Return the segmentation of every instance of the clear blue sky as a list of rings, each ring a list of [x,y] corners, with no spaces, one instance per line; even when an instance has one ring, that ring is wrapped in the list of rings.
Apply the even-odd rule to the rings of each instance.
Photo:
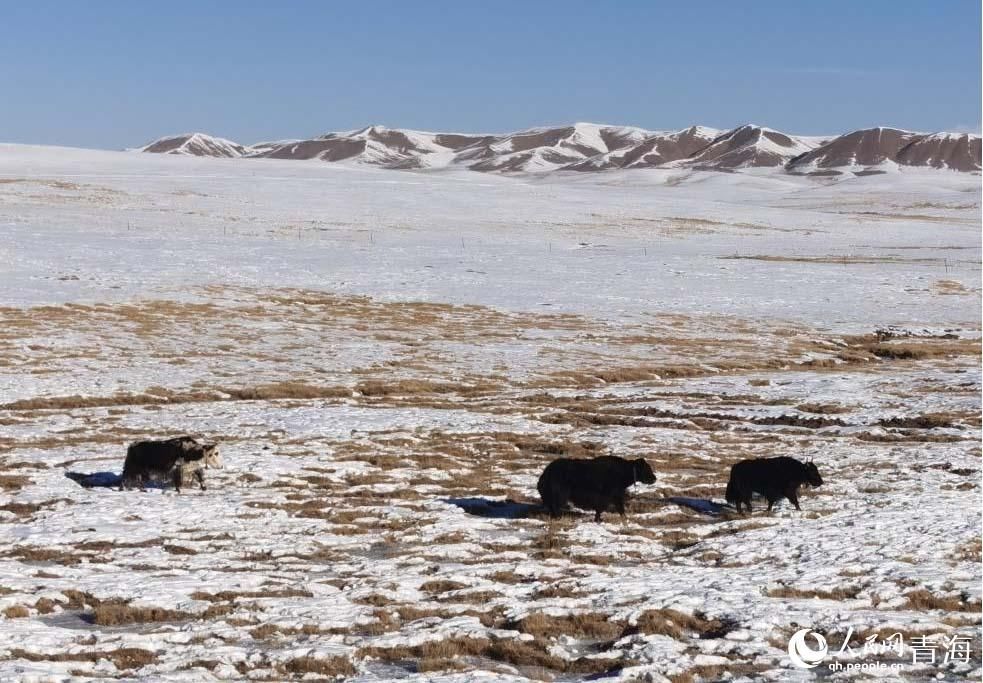
[[[371,123],[428,130],[505,131],[540,125],[589,120],[671,130],[696,123],[723,128],[750,121],[798,134],[825,134],[874,125],[892,125],[917,130],[980,129],[980,0],[811,0],[556,2],[446,1],[360,2],[194,2],[9,0],[0,15],[0,141],[113,148],[133,146],[165,134],[199,130],[247,143],[355,128]]]

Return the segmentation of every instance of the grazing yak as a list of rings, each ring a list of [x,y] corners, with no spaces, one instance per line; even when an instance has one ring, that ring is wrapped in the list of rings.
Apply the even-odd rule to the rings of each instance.
[[[141,441],[131,444],[128,449],[123,470],[120,491],[137,486],[143,491],[147,482],[153,480],[160,481],[170,478],[179,493],[185,481],[193,476],[199,484],[201,489],[205,490],[203,469],[207,467],[222,468],[222,461],[215,444],[202,444],[190,436],[183,436],[166,440],[156,441]]]
[[[733,465],[726,491],[726,501],[734,504],[740,514],[742,504],[751,512],[752,493],[759,493],[768,500],[768,511],[772,510],[774,504],[784,497],[792,503],[796,510],[800,510],[797,493],[800,486],[807,484],[816,487],[822,485],[823,481],[814,462],[803,463],[791,457],[776,457],[744,460]]]
[[[601,513],[613,507],[625,519],[626,489],[638,482],[649,484],[656,482],[656,477],[648,463],[643,458],[629,461],[617,456],[603,456],[591,459],[575,459],[563,458],[555,460],[546,467],[538,481],[537,487],[545,507],[551,517],[559,517],[568,501],[578,508],[595,511],[595,522],[601,522]]]

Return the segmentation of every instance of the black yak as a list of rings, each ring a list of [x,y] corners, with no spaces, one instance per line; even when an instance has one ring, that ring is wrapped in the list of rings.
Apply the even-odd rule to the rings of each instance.
[[[726,491],[726,502],[734,504],[739,512],[743,503],[750,514],[752,494],[759,493],[768,500],[768,512],[783,497],[788,499],[794,506],[796,510],[800,510],[797,492],[800,486],[807,484],[816,487],[822,485],[823,481],[814,462],[804,463],[789,457],[777,457],[744,460],[733,465]]]
[[[128,448],[123,470],[120,491],[138,486],[143,490],[147,482],[153,480],[159,481],[170,478],[178,492],[186,479],[192,476],[197,480],[202,490],[205,489],[203,469],[207,467],[222,468],[222,461],[215,444],[202,444],[189,435],[160,441],[141,441],[133,443]]]
[[[626,491],[629,487],[638,482],[649,484],[656,482],[656,477],[648,463],[643,458],[629,461],[617,456],[603,456],[591,459],[575,459],[563,458],[555,460],[546,467],[538,481],[537,487],[545,507],[551,517],[559,517],[563,508],[570,502],[578,508],[595,511],[595,522],[601,522],[601,513],[614,507],[624,520]]]

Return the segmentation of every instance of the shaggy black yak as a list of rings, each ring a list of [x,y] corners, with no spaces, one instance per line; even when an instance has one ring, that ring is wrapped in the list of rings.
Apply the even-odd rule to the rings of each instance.
[[[544,505],[551,517],[558,517],[568,502],[582,509],[595,511],[595,521],[600,522],[602,513],[613,508],[625,519],[626,489],[638,482],[650,484],[656,482],[656,477],[648,463],[643,458],[631,461],[615,456],[604,456],[591,459],[573,459],[563,458],[555,460],[546,467],[539,479],[537,486]]]
[[[222,461],[215,444],[202,444],[189,435],[161,441],[141,441],[133,443],[128,448],[123,470],[120,491],[138,486],[143,490],[147,482],[153,480],[157,481],[171,479],[178,492],[186,479],[193,476],[203,491],[205,488],[203,470],[206,467],[222,468]]]
[[[774,504],[782,498],[787,498],[800,511],[797,493],[800,486],[807,484],[816,487],[822,485],[823,481],[815,464],[811,462],[803,463],[791,457],[776,457],[744,460],[733,465],[726,491],[726,500],[736,506],[739,513],[743,503],[751,513],[751,499],[753,493],[759,493],[768,500],[768,511],[772,510]]]

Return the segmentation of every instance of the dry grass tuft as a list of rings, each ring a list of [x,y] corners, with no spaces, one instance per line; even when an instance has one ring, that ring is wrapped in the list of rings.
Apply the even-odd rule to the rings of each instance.
[[[467,585],[453,580],[435,580],[424,583],[420,587],[420,591],[428,593],[443,593],[467,588]]]
[[[139,648],[122,648],[110,651],[104,651],[46,654],[30,652],[19,648],[12,648],[10,652],[10,657],[16,659],[23,659],[34,662],[68,662],[72,661],[97,663],[101,660],[110,660],[118,670],[135,670],[157,662],[157,655],[153,652]]]
[[[785,585],[766,590],[765,595],[769,597],[801,599],[813,599],[836,600],[840,601],[851,599],[856,599],[862,589],[860,586],[853,586],[837,587],[831,590],[813,589],[799,589]]]
[[[556,583],[536,590],[532,599],[541,600],[560,598],[581,598],[586,597],[590,594],[568,586]]]
[[[511,626],[517,630],[542,638],[556,638],[564,635],[582,639],[607,640],[617,637],[624,629],[624,624],[619,622],[610,620],[610,615],[591,612],[555,616],[537,612],[526,616]]]
[[[241,599],[278,598],[305,597],[314,597],[310,591],[298,589],[286,589],[251,591],[222,591],[215,594],[198,591],[191,594],[190,597],[195,600],[199,600],[211,602],[231,602]]]
[[[459,660],[444,658],[430,658],[423,659],[416,663],[415,670],[419,673],[423,673],[439,671],[462,671],[469,668],[468,664]]]
[[[980,613],[983,608],[980,600],[972,601],[968,594],[939,596],[925,589],[919,589],[905,594],[906,601],[905,608],[918,611],[935,610],[942,610],[946,612],[965,612]]]
[[[156,537],[141,541],[123,542],[103,540],[84,541],[74,544],[75,549],[86,552],[90,552],[99,553],[111,551],[115,549],[159,547],[162,542],[162,538]]]
[[[171,544],[164,544],[163,548],[167,553],[177,555],[197,555],[198,551],[188,547]]]
[[[57,604],[53,599],[42,597],[37,600],[33,608],[40,614],[48,614],[56,610]]]
[[[796,409],[802,412],[807,412],[817,414],[842,414],[850,412],[851,408],[843,405],[830,403],[803,403],[796,406]]]
[[[560,534],[561,523],[551,519],[546,525],[542,532],[533,541],[532,546],[535,550],[535,556],[541,559],[558,558],[564,556],[564,548],[569,544]]]
[[[62,503],[70,503],[74,502],[67,498],[57,498],[34,503],[10,503],[0,506],[0,510],[4,510],[21,517],[28,517],[40,511],[57,506]]]
[[[147,394],[116,394],[111,396],[86,396],[76,395],[23,399],[0,405],[0,409],[21,411],[32,410],[67,410],[116,406],[156,405],[183,402],[192,402],[192,395],[174,395],[166,396]],[[214,396],[210,394],[196,394],[198,401],[215,400]]]
[[[31,410],[65,410],[121,406],[152,406],[225,401],[299,399],[342,398],[351,396],[351,390],[345,387],[309,385],[301,382],[287,381],[253,387],[221,388],[214,390],[188,391],[179,392],[163,388],[149,388],[144,394],[120,393],[108,396],[85,396],[77,395],[31,398],[0,404],[0,410],[26,411]]]
[[[186,612],[166,609],[158,607],[136,607],[123,603],[111,603],[107,602],[96,606],[93,611],[93,620],[95,624],[102,626],[116,626],[132,624],[180,621],[193,619],[196,615]]]
[[[520,575],[512,571],[506,570],[500,570],[488,575],[489,579],[498,583],[511,584],[530,583],[536,581],[535,577]]]
[[[758,680],[755,675],[768,670],[767,666],[743,662],[736,662],[723,665],[706,665],[696,666],[680,673],[668,675],[668,680],[672,683],[697,683],[737,679]]]
[[[87,558],[91,561],[95,561],[95,556],[88,556],[83,553],[57,548],[45,548],[34,546],[19,546],[7,552],[3,556],[15,558],[24,562],[49,562],[69,566],[79,564],[83,558]]]
[[[8,512],[18,517],[23,518],[30,517],[41,510],[41,505],[34,503],[19,503],[13,502],[0,505],[0,511]]]
[[[13,605],[3,609],[3,614],[7,619],[24,618],[30,616],[30,610],[26,607],[22,605]]]
[[[220,660],[209,659],[195,659],[188,663],[184,668],[189,670],[192,669],[199,668],[211,671],[221,664]]]
[[[932,286],[934,293],[941,295],[967,295],[975,291],[968,288],[958,281],[945,280],[937,280]]]
[[[390,381],[374,380],[368,380],[361,382],[355,387],[357,392],[365,397],[410,396],[424,394],[447,394],[454,393],[467,394],[475,392],[475,387],[470,385],[411,379],[403,379]]]
[[[379,593],[374,593],[364,596],[351,598],[351,601],[360,604],[369,605],[377,607],[384,607],[394,604],[395,600]]]
[[[883,433],[861,432],[856,434],[855,438],[861,441],[873,443],[953,443],[965,440],[965,438],[959,436],[947,434],[911,433],[891,432]]]
[[[346,657],[338,656],[324,658],[320,657],[304,656],[291,659],[285,662],[281,666],[282,671],[295,675],[306,676],[306,674],[315,674],[332,678],[348,677],[355,673],[355,668],[350,659]]]
[[[264,400],[297,399],[345,398],[351,397],[352,393],[351,389],[341,386],[325,386],[313,385],[298,381],[283,381],[253,387],[225,388],[221,390],[230,396],[232,400]]]
[[[698,613],[691,615],[671,609],[651,609],[643,612],[638,618],[635,626],[628,629],[629,633],[633,632],[656,635],[664,635],[679,640],[683,640],[694,635],[701,638],[713,638],[725,635],[730,625],[718,619],[709,619]]]
[[[918,360],[955,355],[963,355],[966,351],[960,346],[947,344],[911,343],[879,343],[867,346],[866,350],[880,358],[890,360]]]
[[[906,417],[896,417],[888,419],[882,419],[877,424],[890,428],[922,429],[943,428],[949,428],[954,426],[953,416],[943,413],[926,413],[921,415]]]
[[[675,551],[687,549],[697,545],[700,541],[700,536],[680,530],[676,529],[661,533],[658,537],[658,541],[664,545]]]
[[[395,612],[403,623],[407,623],[426,618],[436,617],[442,619],[446,619],[456,616],[471,616],[476,618],[486,627],[500,628],[504,626],[504,619],[501,613],[501,608],[484,612],[468,609],[463,610],[429,607],[421,607],[413,605],[404,605],[396,608]]]
[[[978,566],[983,560],[983,540],[976,538],[968,541],[956,548],[953,554],[954,561],[966,561],[975,562]]]
[[[502,597],[502,594],[495,591],[485,590],[487,591],[474,591],[465,593],[450,595],[441,595],[435,599],[441,602],[459,604],[485,605],[494,600]]]
[[[371,657],[388,662],[420,661],[437,662],[454,662],[464,658],[479,657],[519,667],[535,667],[573,674],[588,674],[605,672],[629,664],[618,660],[581,658],[574,660],[567,660],[549,653],[545,642],[540,640],[526,641],[515,639],[491,640],[480,638],[450,638],[439,641],[432,641],[416,646],[400,646],[391,648],[369,647],[360,649],[357,654],[361,658]]]
[[[30,477],[22,475],[11,475],[5,474],[0,476],[0,489],[7,491],[17,491],[32,483],[32,479]]]

